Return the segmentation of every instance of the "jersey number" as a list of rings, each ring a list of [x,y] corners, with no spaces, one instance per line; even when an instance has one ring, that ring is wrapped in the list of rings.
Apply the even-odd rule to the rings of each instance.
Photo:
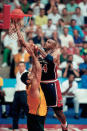
[[[42,69],[46,74],[47,72],[47,64],[43,64],[45,65],[43,66]]]

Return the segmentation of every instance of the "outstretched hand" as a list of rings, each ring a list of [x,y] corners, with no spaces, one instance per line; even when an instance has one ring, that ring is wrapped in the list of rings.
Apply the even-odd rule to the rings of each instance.
[[[15,23],[16,32],[17,30],[18,39],[19,43],[23,46],[26,47],[26,44],[22,35],[20,31],[19,25],[15,22],[14,25]]]
[[[14,25],[15,23],[16,32],[17,30],[18,39],[19,43],[23,46],[24,46],[27,51],[30,55],[34,56],[34,51],[37,52],[38,52],[38,46],[37,46],[34,44],[30,44],[30,42],[27,46],[26,42],[25,42],[23,37],[20,31],[20,27],[19,26],[15,21]]]

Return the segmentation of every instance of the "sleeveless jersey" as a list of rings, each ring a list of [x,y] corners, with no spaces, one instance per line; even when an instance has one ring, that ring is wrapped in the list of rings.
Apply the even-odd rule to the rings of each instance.
[[[49,54],[43,59],[42,58],[39,60],[42,66],[42,74],[41,83],[41,87],[44,93],[46,100],[47,106],[51,107],[55,107],[58,106],[58,107],[62,106],[62,97],[60,87],[59,82],[57,78],[57,67],[54,63],[53,61],[53,57]]]
[[[40,86],[40,98],[33,98],[35,97],[31,96],[30,91],[31,85],[30,85],[27,90],[27,101],[29,108],[29,113],[34,115],[45,116],[46,116],[47,112],[47,107],[45,97],[43,92]]]
[[[40,58],[39,60],[42,67],[42,72],[41,81],[47,80],[51,80],[56,79],[56,67],[53,61],[53,60],[48,59],[51,57],[48,55],[47,58],[43,59],[44,58]]]

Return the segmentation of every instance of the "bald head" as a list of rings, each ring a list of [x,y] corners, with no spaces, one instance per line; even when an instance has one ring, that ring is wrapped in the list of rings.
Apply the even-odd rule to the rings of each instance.
[[[52,39],[48,39],[45,45],[45,48],[49,48],[52,49],[57,46],[57,42],[56,41]]]

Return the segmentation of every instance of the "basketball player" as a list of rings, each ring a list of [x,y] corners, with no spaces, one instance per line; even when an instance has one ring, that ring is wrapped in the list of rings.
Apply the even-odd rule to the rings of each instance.
[[[47,107],[45,97],[40,85],[41,75],[42,69],[41,71],[41,66],[37,58],[33,52],[31,52],[33,51],[29,49],[27,50],[30,55],[31,53],[32,59],[33,57],[33,61],[32,65],[33,64],[31,72],[24,73],[21,78],[22,82],[24,82],[26,84],[27,94],[27,101],[29,108],[29,112],[27,117],[27,121],[28,131],[44,131],[44,125],[45,119],[47,112]]]
[[[52,107],[57,117],[60,121],[61,123],[62,131],[68,131],[67,126],[67,124],[65,116],[63,113],[63,109],[62,96],[60,88],[59,82],[57,78],[57,66],[59,62],[59,52],[58,45],[54,40],[48,39],[44,46],[44,47],[46,51],[46,52],[41,51],[43,50],[39,50],[44,58],[40,58],[40,62],[42,66],[42,72],[41,83],[41,87],[44,93],[46,99],[47,105],[48,107]]]

